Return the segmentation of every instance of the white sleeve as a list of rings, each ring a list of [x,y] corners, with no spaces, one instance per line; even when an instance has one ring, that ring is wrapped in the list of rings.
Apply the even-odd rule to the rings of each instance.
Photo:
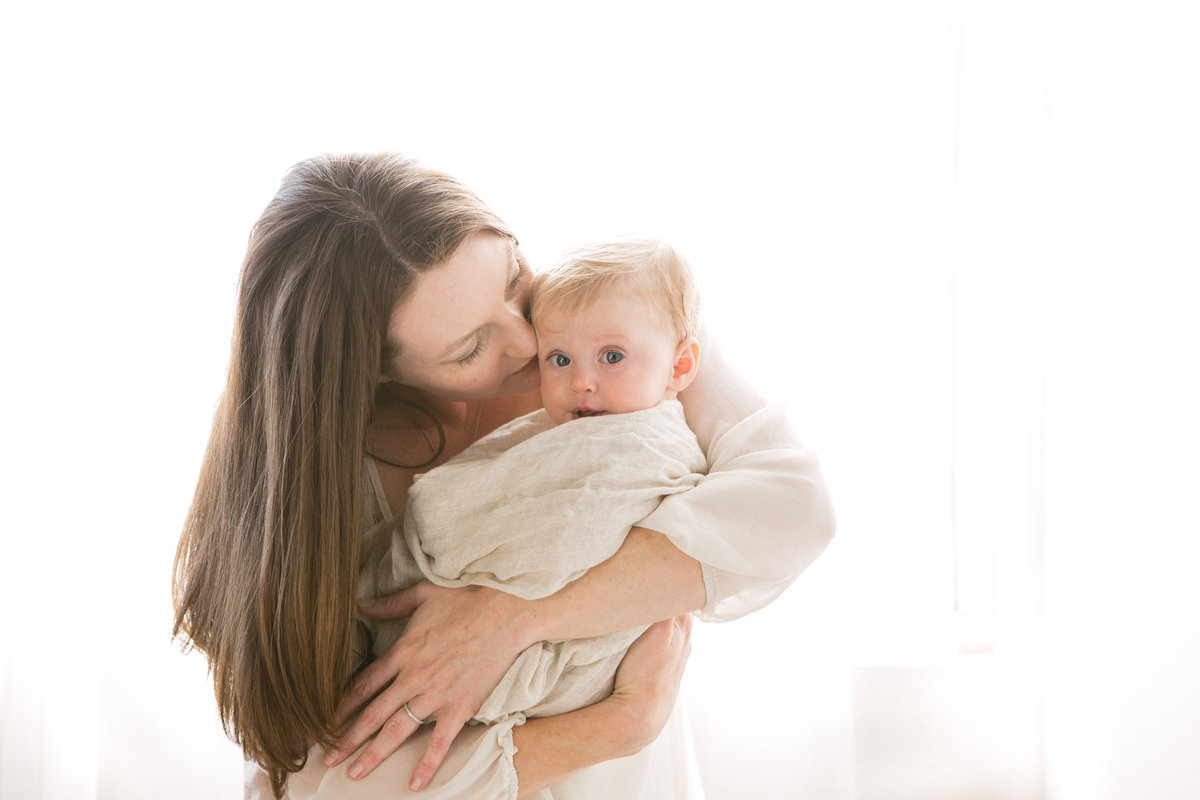
[[[722,621],[736,618],[763,607],[777,597],[822,552],[833,536],[835,525],[832,504],[815,454],[803,447],[782,406],[770,406],[743,380],[709,339],[702,346],[702,366],[695,382],[679,396],[688,420],[707,456],[709,472],[691,491],[667,497],[639,526],[665,534],[678,548],[702,563],[708,601],[698,616],[705,620]]]

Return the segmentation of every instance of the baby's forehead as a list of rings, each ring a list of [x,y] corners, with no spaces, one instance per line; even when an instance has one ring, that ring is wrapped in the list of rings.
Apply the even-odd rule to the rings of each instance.
[[[535,332],[540,344],[558,347],[599,347],[612,345],[627,346],[646,346],[660,339],[668,344],[673,341],[670,331],[660,320],[643,315],[632,318],[610,318],[606,315],[588,317],[574,314],[551,314],[545,320],[534,320]]]
[[[599,325],[628,326],[630,320],[643,319],[652,310],[649,303],[641,295],[618,286],[605,286],[588,295],[577,295],[565,298],[563,302],[539,304],[532,321],[535,325],[556,331],[563,331],[581,327],[595,327]]]
[[[544,311],[533,320],[535,331],[540,335],[559,335],[585,331],[594,334],[621,332],[631,327],[614,315],[599,314],[588,317],[582,316],[589,309],[585,308],[574,312],[570,311],[548,310]]]

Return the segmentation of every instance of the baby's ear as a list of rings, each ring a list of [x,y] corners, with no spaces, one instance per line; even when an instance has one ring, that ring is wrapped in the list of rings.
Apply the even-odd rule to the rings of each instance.
[[[672,368],[672,375],[667,389],[677,392],[683,391],[693,380],[697,373],[700,361],[700,347],[696,338],[690,337],[680,342],[677,349],[676,358]]]

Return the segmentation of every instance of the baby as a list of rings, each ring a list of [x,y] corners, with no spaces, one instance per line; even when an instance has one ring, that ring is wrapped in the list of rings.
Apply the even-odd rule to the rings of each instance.
[[[535,277],[531,293],[531,315],[538,338],[542,404],[556,425],[582,417],[646,410],[674,397],[694,379],[699,363],[697,336],[698,297],[686,262],[667,244],[651,240],[634,240],[588,247],[574,251],[555,269]]]
[[[537,335],[543,409],[506,424],[435,470],[418,477],[409,491],[402,536],[398,531],[391,547],[407,547],[425,577],[442,586],[485,585],[529,599],[550,595],[615,553],[630,529],[649,514],[665,496],[692,488],[706,469],[705,458],[675,396],[692,382],[699,366],[698,297],[688,265],[668,244],[653,240],[630,240],[587,247],[571,252],[560,265],[536,277],[531,294],[531,317]],[[611,693],[616,667],[644,627],[604,636],[535,645],[522,653],[475,718],[490,723],[516,713],[544,717],[595,703]],[[376,583],[379,595],[399,588],[379,573]],[[383,652],[390,640],[377,636],[376,653]]]

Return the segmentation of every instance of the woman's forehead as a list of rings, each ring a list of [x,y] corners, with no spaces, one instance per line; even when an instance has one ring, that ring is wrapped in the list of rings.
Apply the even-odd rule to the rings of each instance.
[[[504,308],[507,287],[515,260],[515,248],[511,240],[490,232],[478,232],[467,238],[447,261],[420,274],[407,298],[392,314],[389,321],[389,339],[399,346],[402,354],[425,361],[442,360],[451,355],[459,344],[472,336]]]

